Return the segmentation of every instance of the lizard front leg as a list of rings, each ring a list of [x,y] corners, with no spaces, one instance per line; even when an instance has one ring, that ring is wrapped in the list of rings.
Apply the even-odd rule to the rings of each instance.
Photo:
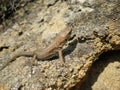
[[[63,56],[62,49],[59,49],[58,51],[59,59],[62,63],[62,64],[66,65],[65,64]]]

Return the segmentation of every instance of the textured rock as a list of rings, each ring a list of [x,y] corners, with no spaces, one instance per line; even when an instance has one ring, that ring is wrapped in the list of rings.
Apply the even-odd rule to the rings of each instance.
[[[66,66],[62,65],[58,59],[42,61],[36,61],[37,65],[32,65],[32,57],[28,57],[22,56],[12,62],[11,61],[7,67],[0,71],[0,88],[4,88],[7,90],[11,89],[40,90],[56,90],[56,89],[60,90],[69,89],[82,82],[93,62],[98,59],[99,55],[100,55],[104,52],[111,50],[120,50],[120,17],[119,13],[120,8],[119,5],[120,1],[116,0],[111,1],[105,0],[97,0],[99,1],[93,0],[67,0],[69,1],[63,0],[44,0],[43,3],[42,0],[38,0],[33,3],[28,4],[24,9],[21,9],[15,13],[15,16],[13,17],[14,21],[11,25],[5,32],[0,33],[0,67],[5,63],[7,63],[10,55],[16,53],[20,51],[33,51],[37,49],[42,49],[46,47],[53,42],[56,35],[58,33],[67,26],[72,28],[72,35],[76,35],[78,37],[78,41],[71,42],[69,47],[64,50],[63,51],[65,58],[65,62]]]
[[[119,83],[120,79],[120,51],[112,51],[110,52],[104,53],[100,56],[99,60],[96,61],[92,66],[89,71],[88,76],[87,75],[85,82],[84,80],[84,84],[83,82],[80,89],[79,87],[79,90],[86,90],[90,89],[95,90],[119,90],[120,86],[120,81]]]

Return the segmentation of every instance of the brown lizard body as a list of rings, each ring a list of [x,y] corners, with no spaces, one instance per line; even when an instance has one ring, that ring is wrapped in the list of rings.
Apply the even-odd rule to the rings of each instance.
[[[34,56],[35,55],[37,59],[44,60],[44,59],[48,59],[53,56],[55,56],[58,52],[59,54],[59,50],[61,50],[63,46],[66,42],[70,35],[71,31],[71,29],[67,29],[69,28],[65,29],[58,34],[54,42],[55,43],[53,43],[48,47],[45,49],[41,51],[42,50],[36,50],[32,52],[24,52],[13,54],[15,55],[11,57],[12,60],[18,58],[16,57],[25,56]]]
[[[48,59],[56,55],[59,55],[59,59],[63,62],[61,63],[64,63],[62,53],[62,48],[63,46],[66,42],[70,36],[72,30],[67,28],[66,28],[58,34],[54,42],[55,43],[53,43],[48,47],[45,49],[41,51],[40,50],[36,50],[32,52],[21,52],[13,54],[10,58],[5,65],[3,65],[2,69],[8,65],[6,64],[8,64],[13,61],[18,57],[23,56],[35,56],[37,59],[44,60]]]

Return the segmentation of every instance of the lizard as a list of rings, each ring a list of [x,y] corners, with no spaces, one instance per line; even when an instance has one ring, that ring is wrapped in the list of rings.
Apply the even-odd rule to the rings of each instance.
[[[42,50],[37,50],[30,52],[22,52],[16,53],[11,56],[10,57],[8,61],[4,64],[3,64],[1,69],[5,68],[9,63],[13,61],[17,58],[21,56],[35,56],[35,58],[37,58],[39,60],[45,60],[53,57],[54,56],[58,56],[62,63],[64,64],[64,61],[62,53],[62,49],[64,45],[65,45],[67,41],[70,37],[72,31],[73,30],[67,27],[59,33],[56,37],[54,42],[49,46],[46,48]]]

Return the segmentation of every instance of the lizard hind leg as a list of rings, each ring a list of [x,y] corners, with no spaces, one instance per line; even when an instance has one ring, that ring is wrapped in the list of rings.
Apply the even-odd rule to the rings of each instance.
[[[37,66],[36,57],[38,56],[34,55],[32,59],[31,64],[35,66],[36,64]]]
[[[33,68],[34,66],[38,66],[37,65],[36,55],[34,55],[31,60],[30,62],[30,66],[31,70],[30,68],[31,72],[31,75],[35,73],[34,69]]]

